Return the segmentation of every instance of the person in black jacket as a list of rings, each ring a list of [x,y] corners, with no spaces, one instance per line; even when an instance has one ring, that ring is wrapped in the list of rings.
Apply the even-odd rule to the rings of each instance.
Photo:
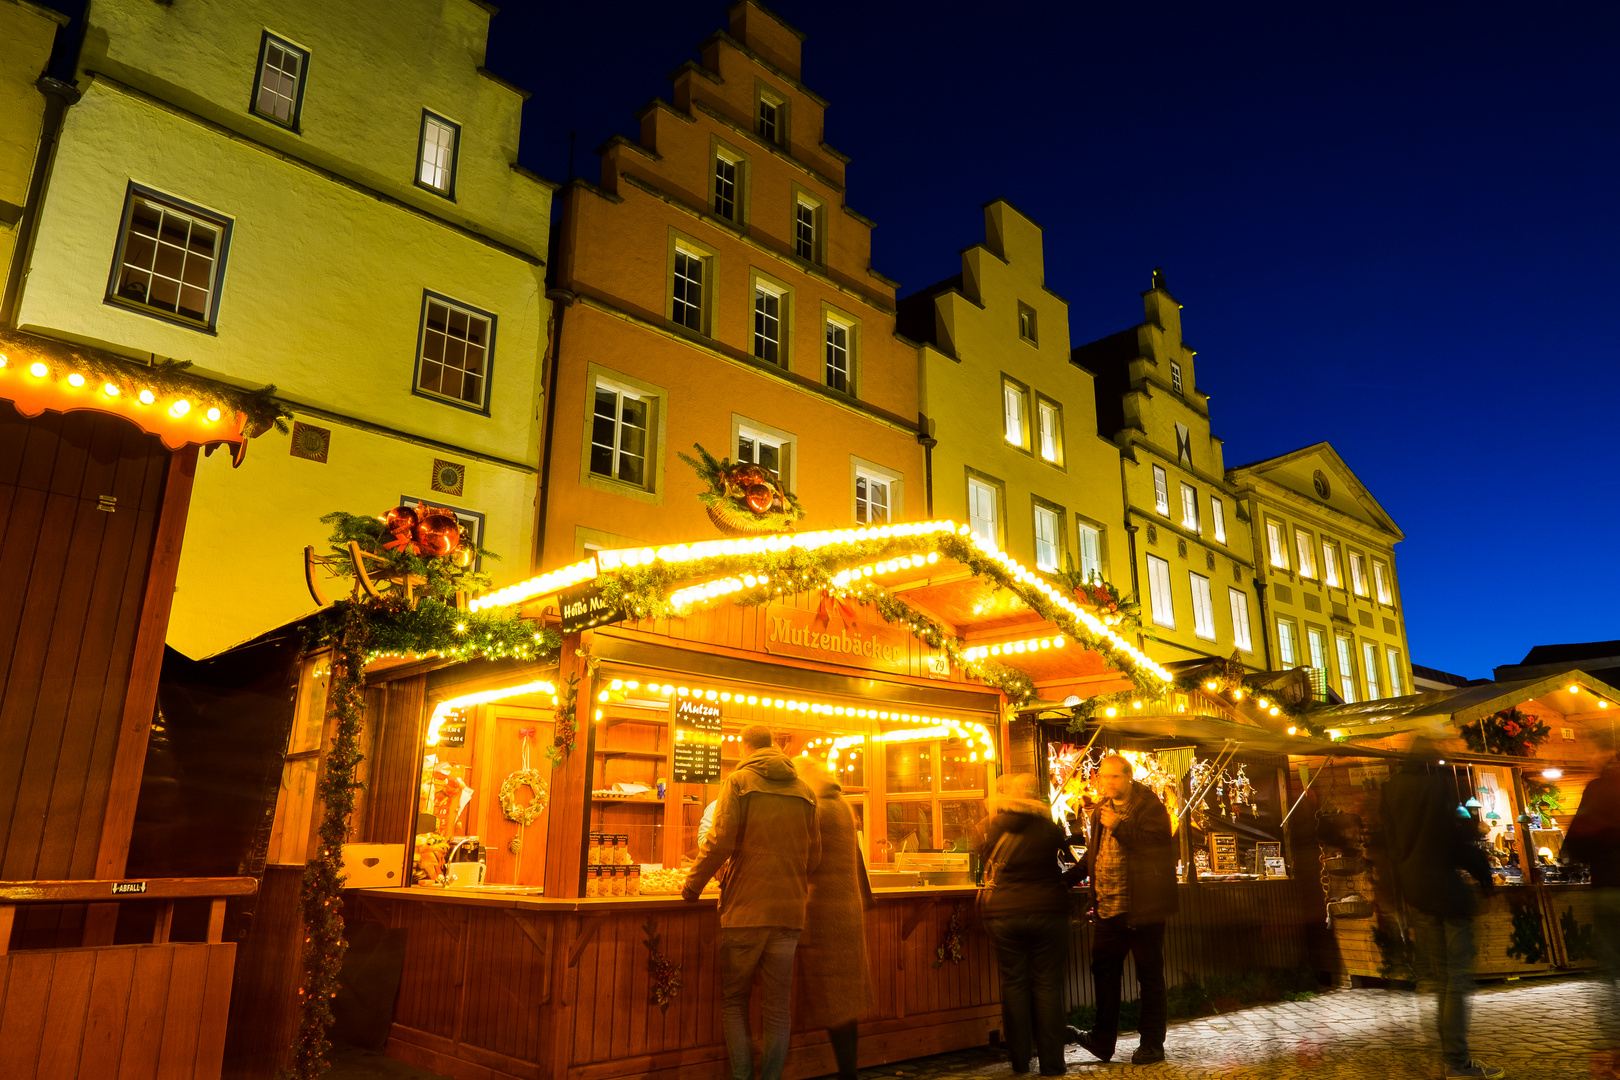
[[[1594,938],[1600,974],[1607,983],[1600,1023],[1608,1059],[1605,1071],[1614,1076],[1620,1071],[1620,965],[1620,757],[1606,761],[1597,777],[1588,783],[1561,847],[1561,855],[1588,866],[1594,911]]]
[[[1134,955],[1140,991],[1139,1046],[1132,1056],[1133,1065],[1162,1062],[1168,1017],[1162,946],[1166,919],[1178,911],[1175,843],[1168,811],[1151,789],[1133,780],[1133,765],[1119,754],[1104,756],[1096,774],[1101,797],[1094,816],[1084,861],[1097,902],[1092,969],[1096,999],[1096,1018],[1093,1028],[1075,1040],[1099,1060],[1111,1061],[1117,1039],[1122,977],[1126,955]]]
[[[1066,1068],[1064,1053],[1064,975],[1069,932],[1067,891],[1080,874],[1079,865],[1065,873],[1058,864],[1058,852],[1067,842],[1065,831],[1052,820],[1049,806],[1035,797],[1035,777],[1028,774],[1007,774],[1000,778],[1000,795],[990,802],[991,815],[973,829],[969,842],[984,864],[985,885],[977,898],[983,925],[996,951],[1001,982],[1006,1043],[1014,1073],[1028,1073],[1033,1048],[1043,1076],[1064,1075]]]
[[[1472,819],[1458,813],[1458,798],[1453,777],[1432,762],[1427,747],[1415,747],[1414,756],[1382,787],[1380,812],[1389,857],[1397,886],[1409,906],[1419,954],[1439,989],[1438,1025],[1446,1078],[1500,1078],[1505,1071],[1473,1060],[1468,1049],[1469,1006],[1474,984],[1473,891],[1462,876],[1465,871],[1488,892],[1493,888],[1490,866]]]

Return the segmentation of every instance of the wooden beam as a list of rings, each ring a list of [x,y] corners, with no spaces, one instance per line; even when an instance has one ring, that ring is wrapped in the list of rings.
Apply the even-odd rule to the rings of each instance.
[[[160,906],[154,925],[152,944],[165,944],[169,941],[174,911],[174,903],[171,901]]]
[[[574,945],[569,954],[567,966],[572,969],[577,966],[580,957],[585,947],[596,938],[603,921],[601,916],[585,916],[582,921],[584,925]]]
[[[226,910],[226,900],[222,898],[217,898],[210,901],[208,923],[205,941],[211,944],[221,943],[223,939],[223,933]]]
[[[8,904],[55,903],[97,901],[111,905],[122,900],[203,898],[254,895],[259,885],[253,877],[223,877],[219,878],[171,878],[98,880],[0,881],[0,900]]]
[[[0,955],[5,955],[9,949],[9,943],[16,913],[16,906],[9,904],[2,904],[0,908]]]

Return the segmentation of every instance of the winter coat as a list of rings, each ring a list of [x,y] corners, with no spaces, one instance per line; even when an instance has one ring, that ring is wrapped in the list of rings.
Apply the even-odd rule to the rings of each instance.
[[[1466,871],[1488,890],[1493,886],[1489,862],[1479,842],[1475,822],[1456,813],[1458,798],[1451,775],[1427,771],[1420,765],[1408,765],[1384,783],[1379,803],[1387,851],[1397,887],[1407,903],[1425,913],[1448,917],[1472,916],[1475,908],[1474,896],[1461,874]]]
[[[1067,842],[1066,832],[1052,821],[1048,805],[1036,800],[999,797],[991,800],[992,815],[973,827],[969,842],[985,867],[986,886],[977,898],[981,917],[990,918],[1049,913],[1067,913],[1069,904],[1068,888],[1079,878],[1078,866],[1066,876],[1057,863],[1058,852]]]
[[[875,906],[865,864],[858,852],[855,821],[849,805],[841,797],[841,785],[836,780],[811,784],[818,794],[821,859],[810,876],[804,926],[796,951],[800,987],[796,998],[797,1024],[806,1029],[838,1028],[864,1017],[876,1006],[866,948],[865,911]]]
[[[1591,873],[1591,884],[1596,888],[1620,888],[1620,759],[1609,763],[1595,779],[1588,783],[1561,847],[1562,855],[1586,865]]]
[[[1128,926],[1160,924],[1180,910],[1176,872],[1177,848],[1167,810],[1150,788],[1132,780],[1123,820],[1113,828],[1113,836],[1124,852],[1130,905],[1126,913]],[[1102,845],[1104,829],[1099,813],[1094,815],[1085,858],[1086,873],[1095,886],[1095,862]]]
[[[820,862],[821,844],[815,793],[797,775],[791,760],[774,746],[752,751],[722,783],[712,827],[681,890],[685,900],[696,900],[704,886],[723,866],[719,914],[721,927],[773,927],[798,930],[803,928],[809,875]]]

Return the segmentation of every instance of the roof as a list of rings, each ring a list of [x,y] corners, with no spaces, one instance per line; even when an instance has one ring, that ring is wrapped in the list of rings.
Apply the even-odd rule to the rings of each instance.
[[[1124,427],[1124,396],[1131,388],[1130,363],[1142,355],[1138,325],[1072,349],[1070,357],[1072,363],[1093,374],[1099,435],[1110,439]]]
[[[953,290],[960,292],[963,287],[963,273],[958,273],[897,300],[897,332],[913,341],[939,345],[935,314],[936,308],[935,299],[940,295]]]
[[[1454,689],[1327,707],[1312,713],[1312,721],[1322,727],[1344,730],[1350,735],[1375,737],[1421,729],[1449,731],[1496,712],[1536,699],[1566,716],[1594,712],[1599,701],[1607,701],[1612,709],[1620,700],[1620,690],[1581,671],[1572,671],[1535,679],[1506,682],[1483,682]],[[1579,686],[1585,693],[1570,693],[1570,686]]]
[[[1465,687],[1477,681],[1487,680],[1472,680],[1464,676],[1420,665],[1413,663],[1412,668],[1414,678],[1435,682],[1444,683],[1459,687]]]
[[[1540,645],[1532,647],[1520,663],[1524,665],[1533,665],[1620,657],[1620,640],[1594,642]]]
[[[1372,495],[1366,486],[1329,443],[1322,441],[1279,455],[1227,468],[1227,480],[1235,480],[1238,474],[1251,473],[1258,477],[1269,471],[1304,457],[1317,456],[1324,458],[1332,469],[1347,478],[1351,493],[1357,502],[1363,505],[1377,524],[1399,539],[1404,539],[1404,533]]]

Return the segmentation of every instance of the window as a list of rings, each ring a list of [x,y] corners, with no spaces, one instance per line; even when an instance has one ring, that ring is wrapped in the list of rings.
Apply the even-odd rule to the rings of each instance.
[[[972,534],[992,543],[999,543],[999,489],[989,482],[969,477],[968,484],[970,525]]]
[[[818,260],[817,254],[819,249],[819,206],[802,198],[795,200],[795,228],[794,232],[795,254],[802,258],[813,262]]]
[[[1298,558],[1298,572],[1302,577],[1313,578],[1317,575],[1314,560],[1314,550],[1310,535],[1303,530],[1296,529],[1296,551]]]
[[[1216,637],[1214,621],[1211,588],[1209,579],[1196,573],[1189,573],[1191,587],[1195,635],[1201,638],[1213,641]]]
[[[1323,564],[1323,582],[1330,587],[1342,587],[1342,581],[1337,546],[1328,541],[1324,540],[1322,544]]]
[[[1283,535],[1281,523],[1271,520],[1266,520],[1266,529],[1270,566],[1277,568],[1287,570],[1289,566],[1287,554],[1283,541]]]
[[[1393,604],[1393,596],[1387,568],[1383,562],[1373,559],[1372,564],[1374,582],[1378,601],[1383,604],[1389,605]]]
[[[671,319],[676,324],[699,333],[704,333],[704,288],[707,266],[707,258],[677,246],[674,255]]]
[[[1341,696],[1346,703],[1356,701],[1355,688],[1356,682],[1352,639],[1347,635],[1336,635],[1336,642]]]
[[[1382,696],[1379,685],[1379,674],[1380,666],[1377,647],[1373,642],[1362,642],[1363,650],[1362,659],[1368,700],[1377,700]]]
[[[756,132],[767,142],[780,146],[786,143],[787,104],[778,97],[761,92],[756,103]]]
[[[1044,399],[1037,399],[1037,412],[1039,444],[1039,452],[1042,459],[1053,464],[1063,464],[1061,413],[1060,407],[1054,403]]]
[[[774,481],[783,482],[787,465],[788,445],[778,438],[746,429],[740,429],[737,439],[737,461],[757,465],[769,474]]]
[[[1385,651],[1389,683],[1389,693],[1391,697],[1402,696],[1405,681],[1402,676],[1399,650],[1393,647],[1386,647]]]
[[[457,124],[424,110],[422,118],[417,179],[418,184],[446,197],[453,198],[460,128]]]
[[[1037,344],[1037,322],[1036,313],[1033,308],[1019,301],[1018,306],[1018,332],[1021,339],[1032,344]]]
[[[1024,387],[1009,380],[1004,380],[1003,389],[1004,435],[1006,441],[1016,446],[1027,449],[1029,445],[1027,428],[1028,392]]]
[[[187,205],[161,199],[131,184],[127,196],[120,239],[109,284],[108,299],[151,312],[160,312],[182,321],[212,328],[217,318],[219,294],[232,223]]]
[[[738,180],[741,167],[738,161],[722,153],[717,153],[715,159],[715,168],[713,198],[713,212],[718,216],[735,223],[740,220],[738,212]]]
[[[1279,650],[1279,659],[1285,669],[1290,669],[1299,665],[1299,646],[1295,624],[1290,620],[1278,618],[1277,623]]]
[[[1166,472],[1161,466],[1153,465],[1154,503],[1156,511],[1162,515],[1169,516],[1168,484]]]
[[[1212,527],[1215,540],[1223,544],[1227,542],[1227,537],[1224,516],[1224,507],[1222,501],[1217,497],[1211,496]]]
[[[1079,568],[1084,581],[1102,580],[1101,568],[1100,547],[1101,534],[1099,529],[1081,522],[1077,527],[1079,550]]]
[[[1184,527],[1196,532],[1200,530],[1198,499],[1196,490],[1193,486],[1183,483],[1181,485],[1182,523]]]
[[[295,131],[298,127],[309,53],[265,31],[262,38],[251,111]]]
[[[782,293],[762,283],[756,282],[754,296],[754,317],[753,356],[774,365],[781,362],[782,327],[781,323]]]
[[[1183,378],[1181,366],[1178,362],[1170,361],[1170,372],[1172,389],[1178,394],[1183,393]]]
[[[825,322],[825,383],[831,389],[846,393],[851,392],[850,340],[852,327],[830,317]]]
[[[1057,572],[1061,567],[1062,549],[1060,533],[1060,516],[1058,512],[1044,506],[1036,505],[1034,509],[1034,527],[1036,563],[1038,569],[1048,572]]]
[[[1325,678],[1328,668],[1325,633],[1321,629],[1307,627],[1307,640],[1309,651],[1310,666],[1322,672]]]
[[[1368,589],[1365,568],[1365,562],[1363,556],[1352,551],[1349,555],[1349,561],[1352,585],[1355,594],[1364,597],[1368,596]]]
[[[640,487],[646,487],[647,473],[646,455],[650,413],[648,398],[601,382],[596,385],[590,456],[590,473]]]
[[[1245,651],[1253,651],[1252,638],[1249,617],[1249,610],[1246,593],[1240,590],[1229,588],[1229,602],[1232,616],[1234,641],[1236,647]]]
[[[495,326],[495,316],[427,292],[424,297],[415,387],[418,393],[446,399],[487,413],[489,396],[489,378]]]
[[[885,478],[874,477],[862,472],[856,472],[856,520],[858,524],[884,524],[890,521],[889,481]]]
[[[1151,609],[1153,622],[1161,627],[1175,629],[1175,620],[1170,581],[1170,567],[1168,561],[1149,554],[1147,561]]]

